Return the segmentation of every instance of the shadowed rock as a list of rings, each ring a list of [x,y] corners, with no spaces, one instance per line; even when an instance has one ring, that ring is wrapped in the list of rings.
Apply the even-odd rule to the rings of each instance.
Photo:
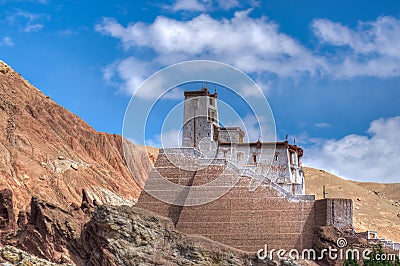
[[[7,230],[14,229],[16,226],[15,214],[14,213],[13,198],[12,200],[13,195],[12,191],[8,189],[5,189],[0,191],[0,229],[3,230]]]

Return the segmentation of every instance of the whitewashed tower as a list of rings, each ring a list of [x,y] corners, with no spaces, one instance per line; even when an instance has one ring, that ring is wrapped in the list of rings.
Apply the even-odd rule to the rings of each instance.
[[[182,147],[199,147],[201,142],[218,140],[218,130],[219,126],[218,117],[218,102],[217,93],[211,94],[206,87],[202,89],[198,91],[185,91],[184,94],[185,98],[184,105],[184,122],[182,132]]]

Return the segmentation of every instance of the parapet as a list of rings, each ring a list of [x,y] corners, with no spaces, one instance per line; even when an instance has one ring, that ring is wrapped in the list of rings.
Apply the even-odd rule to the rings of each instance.
[[[195,97],[206,96],[214,98],[218,98],[218,93],[211,94],[208,89],[203,87],[201,90],[195,91],[184,91],[185,100],[186,98]]]

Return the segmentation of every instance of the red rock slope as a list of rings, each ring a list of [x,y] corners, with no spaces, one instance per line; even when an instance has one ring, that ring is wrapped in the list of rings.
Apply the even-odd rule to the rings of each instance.
[[[30,84],[6,64],[0,61],[0,189],[8,188],[13,191],[16,210],[27,208],[33,194],[62,207],[68,207],[71,203],[80,204],[82,189],[86,189],[90,195],[100,201],[120,200],[117,196],[122,196],[130,200],[136,199],[140,193],[140,188],[132,176],[123,159],[122,143],[122,136],[97,132],[80,118],[57,104]],[[133,154],[134,167],[133,174],[140,180],[144,180],[151,168],[151,163],[144,148],[133,144],[129,144]]]

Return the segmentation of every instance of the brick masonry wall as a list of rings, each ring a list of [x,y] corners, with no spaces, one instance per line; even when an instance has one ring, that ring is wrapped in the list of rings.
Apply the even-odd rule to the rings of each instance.
[[[189,234],[199,234],[228,245],[244,250],[254,252],[268,244],[269,248],[279,249],[283,248],[288,250],[292,248],[302,249],[311,247],[315,222],[314,213],[314,200],[290,200],[268,184],[263,184],[253,191],[249,191],[250,178],[236,176],[233,172],[224,170],[222,166],[211,165],[199,171],[187,171],[177,168],[161,155],[155,166],[168,180],[183,185],[191,185],[195,186],[212,181],[222,173],[222,180],[217,186],[222,189],[226,185],[231,186],[230,180],[239,180],[231,190],[216,200],[206,204],[197,206],[177,206],[160,201],[145,191],[143,191],[136,206],[151,210],[172,219],[177,229]],[[189,198],[204,197],[209,195],[200,192],[194,188],[177,195],[171,195],[178,198],[182,195]],[[157,174],[153,170],[145,186],[150,188],[152,184],[156,184]],[[162,193],[169,193],[167,190]]]
[[[226,194],[217,200],[207,204],[193,207],[184,207],[181,213],[177,225],[177,229],[190,234],[200,234],[215,240],[237,248],[249,251],[256,251],[261,248],[266,244],[271,248],[279,249],[283,248],[288,250],[292,248],[311,248],[312,243],[314,223],[313,208],[314,201],[289,201],[287,198],[283,197],[267,184],[260,186],[254,191],[249,191],[248,187],[249,183],[249,178],[242,178],[236,186]]]
[[[328,199],[318,200],[315,203],[315,216],[316,226],[334,225],[338,227],[348,227],[353,225],[353,204],[351,199],[329,198]]]

